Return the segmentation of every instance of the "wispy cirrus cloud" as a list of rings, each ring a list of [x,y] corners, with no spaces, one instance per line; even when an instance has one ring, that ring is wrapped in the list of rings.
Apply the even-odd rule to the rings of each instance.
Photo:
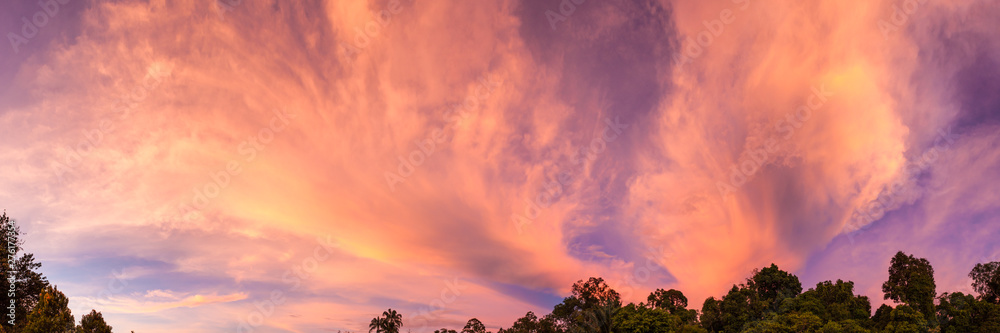
[[[990,38],[997,6],[988,1],[925,2],[888,36],[878,22],[892,19],[894,2],[615,1],[579,3],[552,28],[558,2],[514,1],[464,3],[391,0],[360,2],[240,3],[221,12],[215,1],[70,3],[22,50],[1,60],[0,147],[9,163],[0,165],[0,198],[26,231],[27,251],[37,253],[46,273],[74,298],[74,312],[94,302],[109,320],[140,331],[174,328],[205,332],[236,328],[278,289],[288,299],[255,328],[261,330],[362,329],[369,318],[388,307],[400,310],[416,328],[456,327],[475,316],[495,330],[529,310],[545,314],[577,279],[602,275],[636,301],[655,287],[683,289],[693,304],[742,280],[753,269],[773,262],[802,276],[805,284],[836,278],[852,279],[874,300],[891,252],[905,249],[943,266],[942,286],[955,284],[997,233],[986,216],[998,206],[983,179],[994,173],[997,46]],[[851,215],[903,178],[907,181],[882,215],[859,224]],[[915,175],[905,169],[950,129],[955,142]],[[307,273],[300,269],[315,253],[318,235],[329,235],[339,246]],[[37,9],[5,4],[10,22]],[[718,183],[730,185],[735,169],[746,179],[721,194]],[[276,109],[295,116],[276,131]],[[676,57],[697,44],[701,52],[680,64]],[[529,224],[510,218],[536,206]],[[614,141],[605,139],[609,121],[618,125]],[[635,278],[642,266],[654,273],[647,279]],[[82,158],[70,168],[63,167],[74,153]],[[197,201],[213,184],[211,200]],[[387,182],[387,172],[400,175],[400,182]],[[411,165],[403,176],[401,157]],[[562,185],[554,196],[553,179]]]

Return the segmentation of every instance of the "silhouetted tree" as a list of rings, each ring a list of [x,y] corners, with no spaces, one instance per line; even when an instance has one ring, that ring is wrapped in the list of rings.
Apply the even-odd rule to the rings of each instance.
[[[653,308],[663,309],[672,314],[676,314],[679,310],[685,310],[689,302],[682,292],[674,289],[667,290],[657,289],[647,297],[647,304]]]
[[[23,242],[20,238],[20,228],[3,212],[0,216],[0,233],[5,239],[4,246],[0,247],[0,280],[9,285],[12,281],[16,287],[12,298],[5,292],[0,294],[0,302],[5,309],[13,300],[15,305],[14,318],[14,327],[9,322],[9,317],[0,324],[7,331],[20,331],[26,323],[25,318],[38,302],[39,296],[49,284],[46,278],[36,271],[41,267],[41,263],[35,262],[33,254],[22,252]]]
[[[376,317],[371,320],[371,321],[369,325],[369,333],[373,331],[376,333],[382,333],[384,332],[385,322],[384,318],[380,317]]]
[[[81,323],[77,326],[76,333],[112,333],[112,327],[107,324],[103,318],[102,314],[93,309],[92,312],[81,317]]]
[[[370,332],[374,331],[377,333],[399,333],[399,329],[402,325],[402,315],[392,309],[389,309],[383,312],[382,316],[373,318],[369,324]]]
[[[680,318],[683,323],[693,325],[697,324],[697,311],[687,309],[688,304],[688,300],[681,291],[673,289],[667,290],[657,289],[647,297],[647,306],[653,308],[666,310],[667,312]]]
[[[463,329],[461,333],[487,333],[486,329],[484,324],[476,318],[471,318],[467,323]]]
[[[798,295],[802,292],[802,288],[801,284],[796,276],[779,269],[773,262],[770,266],[760,270],[755,270],[754,275],[747,282],[747,287],[756,294],[756,301],[761,303],[759,306],[765,310],[774,312],[778,310],[781,303],[786,299],[792,298]]]
[[[882,290],[885,294],[885,299],[890,299],[898,303],[905,303],[922,314],[926,320],[936,320],[934,313],[934,300],[936,296],[934,276],[934,270],[928,261],[923,258],[915,258],[900,251],[891,259],[889,270],[889,278],[882,286]]]
[[[980,294],[980,299],[989,303],[1000,304],[1000,262],[991,262],[989,263],[980,263],[975,266],[969,274],[969,277],[973,279],[973,287],[976,292]]]
[[[557,331],[567,331],[575,325],[579,325],[584,318],[584,312],[591,309],[607,305],[615,307],[621,307],[621,302],[620,295],[606,284],[602,278],[596,277],[591,277],[585,283],[582,279],[574,284],[572,290],[572,295],[564,299],[561,303],[556,305],[552,311],[551,315],[556,324]]]
[[[721,332],[724,327],[722,320],[721,302],[713,297],[708,297],[703,303],[700,318],[701,326],[710,332]]]

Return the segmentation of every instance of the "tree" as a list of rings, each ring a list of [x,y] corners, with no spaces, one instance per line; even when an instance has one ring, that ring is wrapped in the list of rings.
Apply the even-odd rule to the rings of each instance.
[[[942,332],[947,333],[970,332],[974,331],[974,325],[972,317],[972,312],[976,301],[975,297],[958,292],[954,293],[944,293],[938,297],[939,303],[937,310],[938,321]]]
[[[485,333],[487,332],[484,324],[476,318],[471,318],[467,323],[463,329],[461,333]]]
[[[585,311],[602,306],[621,307],[621,302],[620,295],[606,284],[604,280],[598,277],[591,277],[585,282],[581,279],[573,285],[572,294],[554,307],[551,315],[556,325],[556,329],[562,331],[568,331],[575,325],[580,325],[585,315]]]
[[[81,322],[76,331],[78,333],[112,333],[112,327],[107,324],[103,318],[102,314],[93,309],[92,312],[81,317]]]
[[[925,333],[929,331],[928,323],[922,313],[910,306],[905,304],[897,306],[890,314],[889,321],[883,332],[890,333]]]
[[[621,304],[620,295],[606,284],[602,277],[591,277],[585,282],[581,280],[577,282],[573,285],[573,298],[579,299],[580,307],[585,309],[608,305],[614,305],[620,308]]]
[[[806,312],[804,313],[791,313],[775,315],[770,319],[766,320],[756,321],[748,324],[744,330],[737,332],[756,333],[793,332],[818,332],[823,326],[823,320],[811,313]]]
[[[49,286],[39,295],[39,300],[37,304],[28,315],[26,324],[22,332],[27,333],[73,333],[75,320],[68,306],[68,298],[54,286]]]
[[[614,331],[615,326],[615,314],[621,309],[618,303],[606,303],[588,309],[583,312],[582,320],[576,322],[571,331],[577,333],[610,333]]]
[[[385,322],[384,318],[380,317],[376,317],[371,320],[369,327],[369,333],[373,331],[377,333],[382,333],[384,332]]]
[[[891,313],[893,309],[890,305],[882,304],[876,311],[872,317],[873,327],[878,331],[883,331],[888,324],[890,320]]]
[[[780,312],[810,312],[820,317],[824,322],[835,321],[853,320],[859,322],[866,322],[870,319],[871,305],[868,297],[853,294],[854,282],[838,280],[836,283],[826,281],[818,283],[814,289],[810,289],[797,297],[787,300],[782,306]]]
[[[524,317],[517,319],[513,325],[508,329],[503,332],[509,333],[557,333],[555,324],[553,319],[551,316],[547,316],[540,320],[537,317],[533,312],[528,311]]]
[[[22,252],[23,241],[19,238],[21,229],[16,225],[15,221],[10,219],[4,211],[0,217],[0,232],[5,236],[8,246],[0,247],[0,281],[9,282],[12,277],[16,286],[14,297],[9,297],[7,293],[0,293],[0,303],[6,307],[13,300],[15,304],[15,318],[26,318],[28,314],[38,303],[39,297],[49,284],[46,278],[36,271],[41,267],[41,263],[35,262],[33,254]],[[26,322],[18,319],[15,323],[14,331],[20,330]],[[8,330],[12,327],[8,321],[4,320],[0,328]],[[16,272],[13,276],[9,275],[11,271]]]
[[[721,303],[720,301],[713,297],[708,297],[703,303],[701,311],[700,321],[703,328],[710,332],[719,332],[723,330]]]
[[[982,263],[977,264],[968,275],[973,279],[973,288],[978,293],[981,300],[995,304],[1000,304],[1000,262],[992,262],[984,264]]]
[[[726,296],[725,295],[719,305],[721,314],[719,320],[722,326],[722,331],[727,332],[741,332],[746,324],[762,319],[763,315],[763,303],[758,300],[756,293],[744,285],[740,286],[734,285]]]
[[[614,321],[617,323],[617,331],[623,333],[639,333],[668,332],[674,330],[680,323],[675,316],[672,316],[665,310],[657,308],[651,308],[630,303],[619,310],[615,315]]]
[[[449,329],[443,328],[434,331],[434,333],[458,333],[457,331]],[[508,331],[502,331],[505,332],[510,332]]]
[[[402,315],[391,309],[389,309],[383,312],[382,316],[373,318],[369,325],[369,333],[373,331],[377,333],[399,333],[399,329],[402,325]]]
[[[389,333],[399,333],[399,328],[403,326],[402,319],[402,315],[393,309],[389,309],[383,312],[383,316],[385,320],[385,328],[384,332]]]
[[[800,282],[796,276],[781,270],[773,262],[770,266],[760,270],[755,270],[753,276],[747,282],[747,287],[757,295],[756,299],[761,303],[761,307],[769,311],[776,312],[783,300],[795,297],[802,292],[802,287]]]
[[[513,333],[531,333],[536,332],[539,324],[537,316],[531,311],[528,311],[524,317],[517,319],[513,325],[507,330],[504,332]]]
[[[697,311],[687,309],[688,304],[688,300],[681,291],[673,289],[668,290],[658,289],[647,296],[647,306],[653,308],[666,310],[667,312],[680,318],[683,323],[692,325],[697,324]]]
[[[882,289],[885,294],[885,299],[890,299],[898,303],[904,303],[912,307],[924,315],[926,320],[934,320],[934,301],[936,294],[933,268],[925,258],[915,258],[900,251],[891,259],[889,270],[889,279],[882,285]]]
[[[653,308],[663,309],[674,315],[681,310],[685,310],[689,302],[682,292],[674,289],[667,290],[657,289],[647,297],[647,304]]]

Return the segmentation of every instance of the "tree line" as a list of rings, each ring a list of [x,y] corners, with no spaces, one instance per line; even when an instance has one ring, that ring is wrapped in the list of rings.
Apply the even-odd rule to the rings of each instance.
[[[821,333],[929,333],[1000,333],[1000,261],[976,264],[969,273],[976,296],[959,292],[944,292],[937,295],[933,268],[927,259],[914,257],[900,251],[889,261],[889,278],[881,285],[885,300],[891,300],[896,306],[883,304],[872,314],[869,297],[855,294],[853,281],[824,281],[805,291],[798,278],[774,265],[754,270],[744,283],[734,285],[722,298],[708,297],[699,310],[688,308],[688,300],[681,291],[657,289],[647,297],[646,302],[622,304],[620,295],[598,276],[579,281],[572,286],[572,294],[541,318],[529,311],[506,329],[500,328],[498,333],[639,333],[666,332],[699,333],[715,332],[782,333],[816,332]],[[371,321],[369,333],[398,333],[403,324],[402,315],[390,309]],[[461,333],[490,333],[478,319],[472,317],[462,329]],[[459,333],[452,329],[442,328],[433,333]]]
[[[0,231],[4,237],[3,246],[0,250],[0,277],[4,284],[4,291],[0,297],[0,304],[4,309],[3,321],[0,325],[0,333],[111,333],[113,328],[105,322],[101,313],[95,310],[82,316],[78,325],[68,306],[69,298],[54,285],[50,284],[46,277],[37,272],[42,264],[35,261],[33,254],[23,252],[20,228],[4,212],[0,217]]]

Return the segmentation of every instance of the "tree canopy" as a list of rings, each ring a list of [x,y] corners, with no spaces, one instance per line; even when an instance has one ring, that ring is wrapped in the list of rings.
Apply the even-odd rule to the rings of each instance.
[[[12,292],[0,293],[0,299],[8,314],[13,311],[13,317],[7,316],[0,323],[0,333],[78,333],[111,333],[113,328],[105,322],[101,313],[95,310],[83,316],[79,325],[75,325],[75,319],[68,307],[69,298],[48,281],[46,277],[37,270],[43,265],[36,261],[33,254],[24,252],[20,228],[4,211],[0,216],[0,231],[4,235],[7,246],[0,247],[0,279],[8,284],[13,283],[16,287]],[[12,303],[13,309],[8,308]]]
[[[923,314],[926,320],[934,317],[934,301],[936,294],[934,276],[934,271],[927,259],[914,257],[900,251],[890,260],[889,279],[881,286],[887,300],[892,300],[898,303],[904,303]]]
[[[681,291],[674,289],[656,289],[646,297],[645,302],[622,304],[620,295],[601,277],[593,277],[573,283],[571,295],[555,306],[550,314],[540,317],[530,310],[506,329],[500,327],[497,333],[643,333],[666,332],[700,333],[717,332],[791,333],[806,332],[829,333],[869,333],[900,332],[989,333],[1000,332],[1000,307],[992,293],[997,290],[993,281],[1000,278],[995,263],[979,264],[969,273],[979,297],[958,293],[945,293],[935,297],[934,271],[929,261],[899,252],[890,260],[888,280],[882,285],[886,300],[893,300],[897,305],[881,304],[873,314],[869,297],[855,294],[855,282],[841,280],[820,282],[803,292],[799,278],[773,264],[753,271],[744,283],[732,286],[724,296],[706,298],[699,310],[689,308],[689,300]],[[489,326],[472,317],[460,332],[465,333],[484,333]],[[457,333],[453,329],[442,328],[434,333]]]

